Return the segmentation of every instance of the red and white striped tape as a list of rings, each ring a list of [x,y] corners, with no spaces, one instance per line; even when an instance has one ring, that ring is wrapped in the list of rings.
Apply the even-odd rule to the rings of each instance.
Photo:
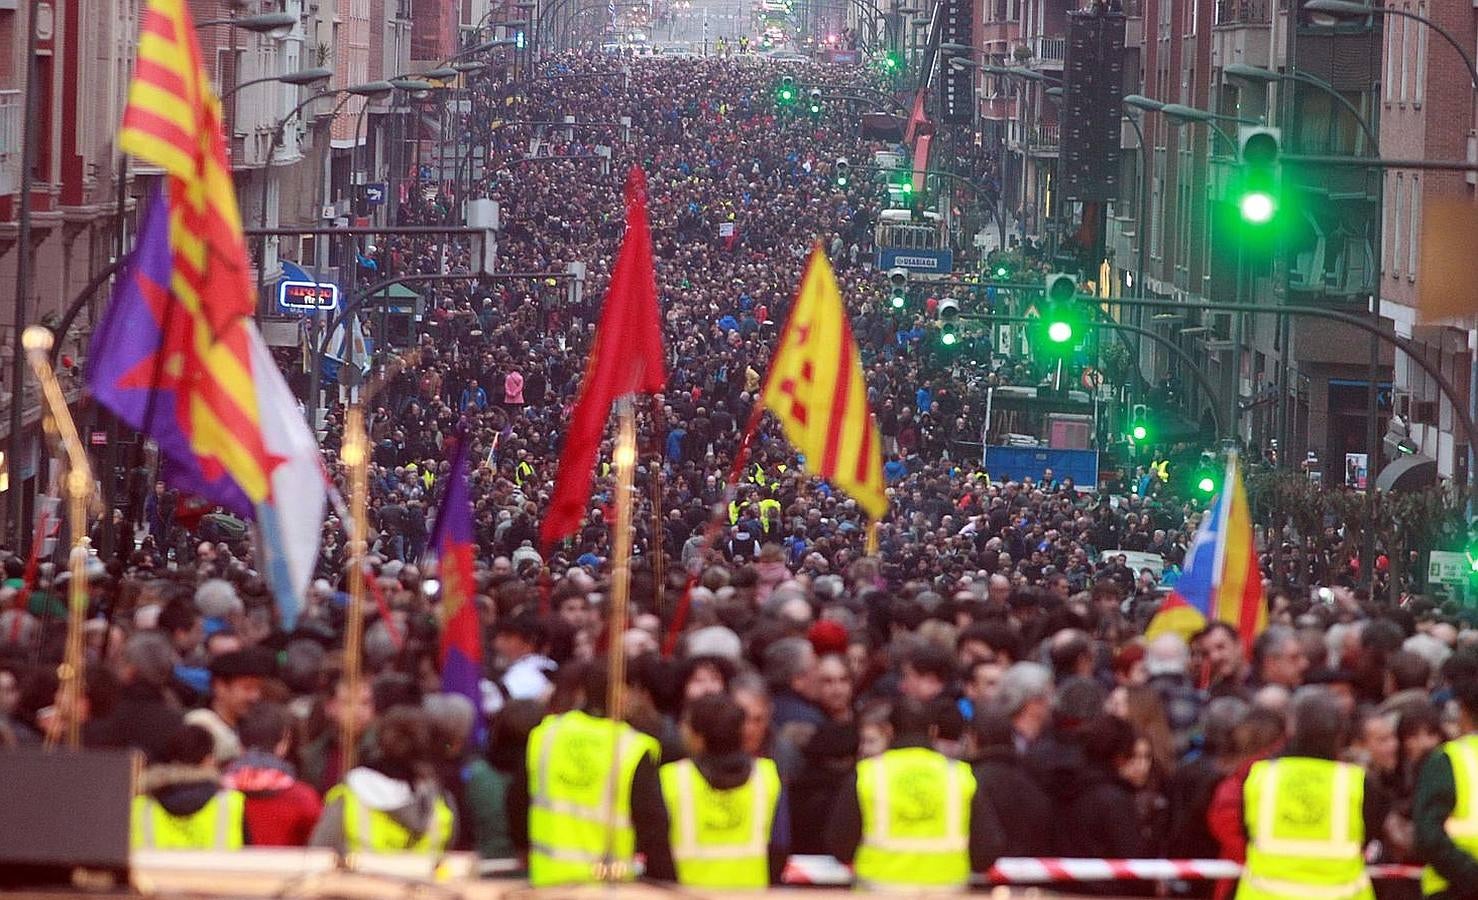
[[[1158,881],[1235,879],[1241,875],[1242,865],[1232,861],[1208,859],[1128,859],[1007,857],[1000,859],[979,881],[990,884],[1032,884],[1134,880]],[[783,877],[786,884],[821,886],[843,886],[851,884],[853,876],[849,867],[830,856],[797,855],[788,858]],[[1412,879],[1420,877],[1421,867],[1400,865],[1379,865],[1366,868],[1371,878],[1382,879]]]

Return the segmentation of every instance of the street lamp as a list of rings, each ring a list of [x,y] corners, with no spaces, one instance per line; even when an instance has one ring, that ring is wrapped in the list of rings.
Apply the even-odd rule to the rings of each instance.
[[[263,183],[259,221],[262,228],[267,228],[267,211],[269,195],[270,173],[275,157],[275,151],[279,147],[286,127],[307,105],[323,98],[340,94],[344,95],[329,115],[335,115],[352,95],[369,98],[386,95],[394,91],[394,86],[386,81],[374,81],[315,93],[299,103],[273,126],[271,142],[264,160],[262,179]],[[265,282],[267,236],[263,235],[259,246],[258,291],[260,295]]]
[[[298,17],[292,13],[278,12],[257,14],[231,18],[221,18],[202,21],[195,24],[196,29],[212,26],[229,26],[260,34],[270,34],[276,37],[285,37],[298,22]]]
[[[331,69],[317,67],[284,74],[251,79],[235,85],[221,95],[220,98],[223,102],[244,88],[263,83],[273,82],[297,86],[306,86],[327,81],[334,75]]]
[[[1473,88],[1478,91],[1478,66],[1464,45],[1446,28],[1425,16],[1395,7],[1379,6],[1347,0],[1307,0],[1303,7],[1304,11],[1327,14],[1339,19],[1381,16],[1395,16],[1410,19],[1421,23],[1435,31],[1457,51],[1467,66]]]
[[[1139,94],[1130,94],[1121,98],[1122,104],[1146,112],[1159,112],[1167,105],[1162,102]]]
[[[1283,73],[1260,67],[1237,63],[1223,67],[1223,74],[1228,77],[1249,82],[1264,84],[1287,81],[1297,81],[1316,87],[1341,104],[1359,124],[1369,142],[1369,155],[1378,156],[1379,148],[1379,138],[1369,122],[1354,105],[1328,82],[1307,73],[1295,70]]]

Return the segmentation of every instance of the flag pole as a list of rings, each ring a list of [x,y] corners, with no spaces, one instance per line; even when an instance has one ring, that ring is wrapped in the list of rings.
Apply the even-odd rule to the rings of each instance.
[[[660,453],[658,459],[652,466],[652,534],[650,539],[654,585],[654,601],[659,618],[665,615],[666,568],[664,505],[664,467]]]
[[[629,396],[617,400],[618,433],[614,456],[617,479],[616,505],[613,539],[611,601],[608,628],[607,653],[608,678],[606,704],[607,715],[615,726],[623,719],[626,663],[623,642],[629,615],[630,583],[630,559],[632,551],[632,535],[634,470],[637,462],[636,429],[634,404]],[[615,882],[624,880],[627,874],[623,865],[617,862],[615,853],[617,776],[615,766],[607,783],[608,799],[606,806],[608,815],[604,864],[600,873],[604,880]],[[613,752],[619,755],[620,741],[613,741]]]
[[[361,650],[362,646],[365,594],[364,562],[367,544],[368,445],[362,404],[356,403],[349,407],[346,417],[341,457],[349,471],[349,539],[347,547],[349,601],[347,605],[343,665],[343,677],[349,703],[355,703],[360,691],[363,678]],[[345,714],[340,724],[342,773],[346,774],[354,767],[357,748],[357,738],[354,715]]]
[[[29,326],[21,336],[26,357],[40,384],[47,412],[55,427],[68,467],[63,483],[68,501],[68,521],[73,547],[70,554],[70,572],[67,627],[63,661],[59,671],[62,698],[61,709],[67,746],[74,750],[80,747],[81,718],[78,714],[81,705],[85,659],[83,644],[83,626],[88,600],[86,573],[90,543],[87,526],[88,505],[92,495],[93,479],[90,465],[64,395],[50,363],[50,352],[55,340],[54,332],[42,326]],[[55,746],[57,734],[49,731],[45,743],[48,748]],[[18,404],[21,393],[19,384],[14,395]]]

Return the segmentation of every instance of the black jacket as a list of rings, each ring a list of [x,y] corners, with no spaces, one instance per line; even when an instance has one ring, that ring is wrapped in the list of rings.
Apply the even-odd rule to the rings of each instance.
[[[974,770],[977,783],[977,796],[983,795],[986,801],[994,810],[1003,831],[1004,842],[1000,851],[1001,856],[1047,857],[1053,853],[1054,810],[1051,800],[1032,778],[1018,756],[1010,748],[990,748],[983,753]]]
[[[136,748],[143,751],[151,762],[159,759],[168,740],[183,724],[183,715],[163,689],[140,683],[130,683],[121,688],[118,701],[108,718],[89,723],[85,736],[87,745],[97,747]]]
[[[1104,763],[1090,760],[1071,778],[1063,796],[1066,801],[1057,830],[1058,855],[1095,858],[1144,858],[1149,851],[1144,842],[1133,788]],[[1120,896],[1150,894],[1154,885],[1133,882],[1107,882],[1084,887],[1083,893],[1107,894]]]

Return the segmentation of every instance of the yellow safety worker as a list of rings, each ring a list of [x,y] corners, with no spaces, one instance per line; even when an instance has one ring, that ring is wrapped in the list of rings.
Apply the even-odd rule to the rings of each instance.
[[[1478,733],[1478,655],[1471,650],[1462,650],[1444,667],[1458,703],[1458,723],[1464,735],[1447,743],[1429,755],[1418,776],[1413,814],[1416,855],[1426,864],[1421,881],[1422,895],[1442,899],[1478,896]]]
[[[194,812],[180,815],[173,814],[153,795],[145,794],[134,797],[132,803],[132,845],[134,849],[188,850],[238,850],[244,846],[244,827],[245,797],[240,791],[220,790]]]
[[[530,463],[525,459],[520,459],[514,469],[515,482],[518,487],[523,487],[526,481],[533,478],[535,473],[534,469]]]
[[[898,702],[889,718],[896,734],[891,749],[878,756],[858,763],[854,788],[841,796],[827,839],[836,857],[853,865],[858,887],[869,890],[896,891],[940,891],[965,889],[973,868],[986,868],[993,860],[971,851],[974,846],[1002,846],[1001,827],[988,805],[977,801],[976,781],[968,765],[949,758],[931,749],[931,719],[923,707],[915,701]],[[972,841],[972,829],[984,829],[982,841]]]
[[[331,806],[337,802],[341,804],[344,845],[345,853],[394,853],[403,852],[439,854],[445,851],[453,836],[454,814],[442,796],[436,796],[425,831],[417,832],[409,829],[388,812],[372,808],[343,783],[330,789],[325,796],[325,807]]]
[[[601,880],[611,866],[622,881],[635,878],[634,857],[639,849],[645,857],[645,875],[660,881],[674,878],[666,816],[658,773],[660,748],[656,740],[604,715],[607,679],[604,666],[588,665],[580,679],[582,697],[579,709],[547,717],[529,735],[526,760],[528,778],[516,780],[510,804],[516,811],[524,791],[528,810],[526,839],[530,882],[534,887],[586,883]],[[515,845],[521,837],[514,831]]]
[[[1356,765],[1335,761],[1342,735],[1343,715],[1331,694],[1320,692],[1299,698],[1292,712],[1294,731],[1285,756],[1253,764],[1243,787],[1244,822],[1248,835],[1247,857],[1236,895],[1237,900],[1373,900],[1373,889],[1365,870],[1366,800],[1364,771]]]
[[[710,694],[687,704],[682,734],[694,757],[663,766],[660,773],[663,795],[670,818],[670,841],[679,884],[717,890],[762,889],[777,880],[786,853],[772,841],[772,830],[781,797],[781,782],[773,760],[749,758],[743,754],[744,711],[728,694]]]
[[[190,850],[238,850],[245,844],[245,799],[243,793],[222,788],[216,760],[216,740],[203,725],[187,724],[170,737],[163,749],[159,765],[151,766],[142,774],[141,793],[131,801],[131,846],[135,849]]]

